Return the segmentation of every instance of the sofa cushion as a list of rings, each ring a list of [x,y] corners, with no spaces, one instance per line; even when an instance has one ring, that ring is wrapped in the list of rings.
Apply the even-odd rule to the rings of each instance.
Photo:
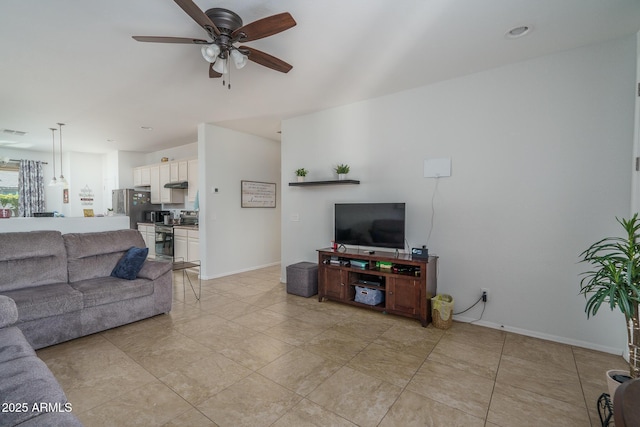
[[[66,283],[60,283],[43,286],[28,287],[3,293],[14,300],[18,311],[18,321],[21,322],[53,316],[80,310],[83,308],[82,294]]]
[[[1,233],[0,254],[0,292],[18,289],[28,286],[35,286],[68,281],[67,268],[67,257],[64,243],[61,233],[57,231],[35,231],[29,232]]]
[[[18,315],[17,308],[14,301],[10,298],[6,296],[0,295],[0,329],[13,324],[18,320]]]
[[[35,356],[27,356],[2,363],[2,381],[0,381],[0,395],[4,398],[11,397],[7,402],[20,403],[27,411],[9,411],[0,413],[0,425],[13,426],[38,416],[42,413],[32,411],[34,404],[46,403],[63,405],[67,403],[66,396],[53,375],[44,362]]]
[[[20,329],[16,327],[0,328],[0,368],[4,362],[30,356],[36,356],[35,352],[24,336]]]
[[[123,279],[132,280],[136,278],[143,265],[144,264],[149,252],[148,248],[143,248],[131,247],[120,260],[111,272],[111,276]]]
[[[133,246],[143,248],[145,244],[139,231],[130,229],[91,233],[75,233],[63,234],[63,238],[67,253],[69,282],[72,283],[95,278],[108,277],[122,256]]]
[[[83,298],[83,304],[85,308],[116,302],[149,295],[153,294],[153,282],[149,280],[143,279],[127,280],[114,277],[107,277],[103,278],[95,278],[73,283],[70,285],[80,292]]]

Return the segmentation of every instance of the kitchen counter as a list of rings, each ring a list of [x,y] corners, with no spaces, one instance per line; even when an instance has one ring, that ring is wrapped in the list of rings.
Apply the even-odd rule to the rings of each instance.
[[[175,225],[172,227],[176,228],[192,230],[197,230],[199,229],[198,225]]]
[[[107,231],[128,229],[130,224],[128,216],[106,216],[104,217],[44,217],[40,218],[30,217],[13,217],[6,219],[0,219],[0,232],[18,232],[42,230],[54,230],[59,231],[63,234]]]

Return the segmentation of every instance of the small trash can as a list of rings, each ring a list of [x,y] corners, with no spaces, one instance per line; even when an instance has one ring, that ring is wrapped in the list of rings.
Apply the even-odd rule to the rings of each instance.
[[[287,266],[287,283],[286,285],[287,293],[307,297],[308,297],[318,294],[318,267],[317,263],[307,262],[300,262],[298,263]]]
[[[452,296],[445,294],[440,294],[432,298],[431,301],[432,321],[435,328],[441,329],[449,329],[452,325],[453,321],[452,316],[453,312],[454,300]]]

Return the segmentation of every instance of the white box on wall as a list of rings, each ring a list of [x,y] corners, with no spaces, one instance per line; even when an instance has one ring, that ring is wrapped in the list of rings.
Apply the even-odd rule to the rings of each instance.
[[[451,177],[451,158],[436,158],[432,159],[424,159],[424,177],[428,178]]]

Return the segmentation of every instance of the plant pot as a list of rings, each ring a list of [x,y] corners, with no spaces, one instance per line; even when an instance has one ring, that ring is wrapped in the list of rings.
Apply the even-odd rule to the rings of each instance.
[[[0,211],[0,218],[10,218],[11,216],[11,209],[3,208],[1,208]]]
[[[343,181],[341,180],[346,180],[347,178],[347,174],[338,174],[338,180]]]
[[[305,180],[305,176],[297,176],[297,181],[300,182],[304,182]]]
[[[619,381],[613,377],[616,376],[623,376],[630,379],[628,370],[610,370],[606,372],[607,383],[610,399],[613,405],[613,403],[615,392],[617,388],[624,381]]]

